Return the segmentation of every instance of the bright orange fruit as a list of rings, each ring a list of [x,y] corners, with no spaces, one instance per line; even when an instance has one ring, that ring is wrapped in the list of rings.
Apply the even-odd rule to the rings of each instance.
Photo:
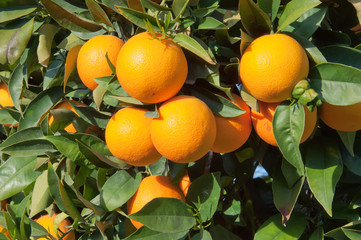
[[[58,229],[59,230],[54,229],[54,220],[57,215],[58,214],[54,214],[51,216],[47,214],[46,214],[35,220],[35,221],[46,229],[51,235],[57,239],[63,235],[63,233],[65,233],[70,229],[67,227],[71,226],[70,220],[66,219],[65,219],[59,224]],[[63,238],[61,239],[66,240],[75,240],[75,232],[71,231]],[[38,240],[46,240],[49,238],[41,237],[43,238],[38,238]]]

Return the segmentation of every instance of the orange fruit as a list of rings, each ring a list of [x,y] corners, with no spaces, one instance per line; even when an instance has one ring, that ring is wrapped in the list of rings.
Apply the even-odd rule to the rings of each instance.
[[[110,151],[114,156],[131,165],[138,166],[144,166],[156,162],[161,156],[155,148],[151,140],[150,129],[152,118],[146,117],[145,114],[147,110],[130,107],[126,107],[114,114],[109,121],[105,130],[105,141]]]
[[[253,127],[260,138],[269,144],[275,146],[277,146],[276,140],[274,136],[273,131],[272,120],[276,109],[279,103],[266,103],[258,101],[260,113],[252,109],[251,112],[251,116]],[[302,143],[308,139],[312,135],[313,131],[316,126],[317,118],[317,108],[312,112],[309,111],[307,107],[304,107],[305,113],[305,126],[303,134],[300,143]]]
[[[4,107],[10,107],[14,106],[14,105],[9,92],[8,87],[5,83],[1,82],[0,83],[0,104]]]
[[[216,125],[217,130],[216,139],[212,147],[212,151],[219,153],[226,153],[234,151],[240,147],[246,142],[250,135],[252,130],[252,126],[250,114],[250,109],[246,103],[242,99],[242,98],[235,94],[232,94],[234,101],[233,103],[246,112],[244,114],[234,117],[223,117],[219,115],[215,115]]]
[[[137,191],[133,196],[127,203],[128,215],[136,212],[143,208],[147,203],[156,198],[163,197],[181,199],[179,200],[185,201],[184,194],[178,186],[171,183],[171,179],[169,177],[161,175],[152,175],[154,176],[149,176],[143,179],[140,184]],[[131,219],[131,221],[136,228],[140,228],[144,224]]]
[[[177,96],[163,103],[158,110],[159,114],[159,118],[154,118],[151,124],[151,137],[157,151],[169,160],[179,163],[187,163],[195,161],[206,155],[213,145],[216,135],[216,122],[213,114],[206,104],[198,98],[191,96]]]
[[[70,229],[68,227],[72,225],[68,219],[64,219],[58,226],[57,234],[55,231],[54,226],[54,220],[57,214],[53,214],[52,216],[46,214],[35,220],[35,221],[46,229],[49,233],[50,234],[57,239],[60,237]],[[61,239],[66,240],[75,240],[75,232],[71,231],[63,238]],[[43,238],[38,238],[38,240],[44,240],[49,239],[45,237],[41,237]]]
[[[0,232],[4,235],[8,237],[10,239],[11,239],[9,233],[4,227],[0,225]]]
[[[62,109],[62,108],[71,110],[72,111],[77,115],[78,115],[68,101],[63,101],[56,105],[54,109]],[[64,128],[65,131],[69,133],[75,133],[77,132],[73,124],[70,124]],[[54,117],[51,115],[49,115],[49,119],[48,120],[50,126],[54,120]],[[72,100],[71,102],[78,105],[82,106],[86,106],[85,104],[75,101]]]
[[[357,103],[352,105],[344,106],[338,106],[329,104],[324,101],[320,108],[320,119],[328,126],[333,129],[340,131],[356,131],[361,130],[361,103]]]
[[[186,196],[188,192],[189,186],[190,188],[191,183],[188,173],[189,172],[185,172],[184,176],[181,179],[178,185],[179,185],[180,188],[184,194],[184,196]]]
[[[180,46],[171,39],[160,40],[155,38],[148,32],[144,32],[134,36],[127,41],[122,48],[118,56],[116,67],[117,77],[121,85],[126,92],[133,97],[145,103],[157,103],[162,102],[172,97],[177,94],[183,85],[186,79],[188,70],[187,62],[184,54]],[[156,34],[159,39],[162,34]]]
[[[124,43],[121,39],[115,36],[109,35],[99,35],[88,40],[81,48],[78,55],[77,60],[77,69],[79,76],[81,80],[89,89],[94,90],[98,85],[93,79],[96,78],[112,75],[112,71],[108,64],[106,57],[106,53],[112,65],[115,65],[119,52],[122,47]]]
[[[291,93],[295,85],[301,80],[307,77],[309,70],[309,64],[306,53],[301,45],[294,39],[284,34],[273,34],[259,37],[250,44],[242,56],[240,64],[240,77],[245,89],[257,99],[266,102],[280,102],[291,97]]]

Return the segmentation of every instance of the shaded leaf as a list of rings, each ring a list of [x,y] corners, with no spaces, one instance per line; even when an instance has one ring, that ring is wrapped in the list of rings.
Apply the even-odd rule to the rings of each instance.
[[[223,29],[227,30],[229,28],[221,22],[216,19],[212,17],[207,17],[203,19],[198,26],[198,29],[203,29],[212,30]]]
[[[51,53],[51,48],[53,41],[53,39],[56,33],[59,29],[57,26],[50,24],[43,24],[40,28],[38,32],[39,32],[39,44],[37,50],[37,54],[39,63],[44,66],[47,67],[48,65]]]
[[[20,64],[18,64],[11,74],[9,81],[9,85],[8,87],[11,98],[15,108],[22,114],[22,109],[20,105],[20,100],[22,96],[23,89],[24,71],[24,65]]]
[[[17,6],[5,8],[2,8],[0,18],[0,23],[1,23],[19,18],[23,16],[29,15],[30,13],[34,12],[37,8],[36,6],[26,5],[22,6]]]
[[[29,217],[31,218],[49,206],[53,201],[50,196],[49,187],[47,179],[47,170],[46,170],[36,179],[35,184],[33,190],[32,198],[30,206],[30,213]]]
[[[361,50],[358,50],[350,47],[344,46],[339,46],[335,45],[333,46],[327,46],[320,49],[320,50],[327,60],[329,62],[339,63],[342,64],[357,68],[361,70]]]
[[[217,225],[213,227],[209,229],[209,231],[212,237],[212,239],[228,239],[237,240],[241,240],[241,238],[231,232],[222,226],[221,225]]]
[[[135,232],[125,239],[126,240],[178,240],[183,239],[186,234],[187,236],[188,231],[173,233],[166,233],[162,232],[154,231],[144,226],[140,228]]]
[[[62,199],[59,187],[59,183],[60,181],[58,176],[53,166],[50,162],[48,162],[47,179],[49,188],[49,192],[52,198],[55,202],[58,208],[63,212],[67,212],[66,208],[62,200]]]
[[[354,152],[353,147],[354,149],[354,145],[356,134],[356,132],[349,132],[337,131],[343,143],[347,149],[351,156],[354,156]]]

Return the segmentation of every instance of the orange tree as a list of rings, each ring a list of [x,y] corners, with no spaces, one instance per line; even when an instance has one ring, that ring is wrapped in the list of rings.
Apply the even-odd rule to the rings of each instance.
[[[184,239],[360,239],[361,165],[361,57],[360,1],[334,0],[158,0],[5,0],[0,2],[0,156],[0,239],[155,239],[159,240]]]

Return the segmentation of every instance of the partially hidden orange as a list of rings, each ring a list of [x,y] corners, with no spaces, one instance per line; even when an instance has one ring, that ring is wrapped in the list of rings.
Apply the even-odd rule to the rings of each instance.
[[[9,232],[2,226],[0,224],[0,232],[4,235],[8,237],[10,239],[11,239],[10,236]]]
[[[35,221],[46,229],[49,233],[50,234],[57,239],[64,235],[65,233],[69,231],[69,226],[71,226],[71,222],[67,219],[64,219],[58,226],[58,230],[54,229],[54,221],[57,214],[53,214],[52,216],[46,214],[35,220]],[[75,233],[72,229],[66,236],[61,239],[65,240],[75,240]],[[38,240],[46,240],[49,238],[43,237],[42,238],[38,238]]]
[[[299,81],[307,77],[309,70],[309,64],[307,56],[304,49],[297,41],[285,34],[272,34],[262,36],[253,41],[248,47],[242,56],[239,69],[241,81],[247,91],[257,99],[264,102],[280,102],[291,97],[291,94],[294,87]]]
[[[273,127],[272,122],[274,114],[279,103],[265,103],[259,101],[259,113],[253,109],[251,111],[251,116],[253,127],[260,138],[269,144],[274,146],[278,146],[273,132]],[[300,143],[302,143],[308,139],[311,135],[316,127],[317,117],[317,108],[312,112],[309,111],[307,107],[304,107],[305,115],[305,124],[304,131]]]
[[[184,196],[187,196],[188,190],[191,184],[191,181],[188,173],[187,170],[179,182],[179,186],[182,191],[184,194]]]
[[[107,125],[105,131],[105,141],[110,151],[114,156],[131,165],[138,166],[143,166],[151,164],[158,160],[161,156],[155,148],[151,139],[150,129],[152,118],[146,117],[145,114],[148,110],[131,107],[127,107],[120,110],[112,116]]]
[[[0,83],[0,104],[4,107],[10,107],[14,106],[14,105],[9,92],[8,87],[5,83],[1,82]]]
[[[78,54],[77,61],[77,70],[80,78],[84,85],[93,91],[98,85],[94,79],[99,77],[110,76],[112,73],[112,71],[105,56],[107,55],[111,63],[115,65],[120,50],[124,44],[123,40],[115,36],[109,35],[99,35],[88,40],[81,48]]]
[[[163,197],[181,199],[179,200],[186,201],[183,193],[179,186],[171,183],[171,178],[161,175],[153,175],[147,177],[142,180],[139,186],[137,192],[133,196],[127,203],[128,214],[134,213],[142,209],[147,203],[156,198]],[[140,228],[143,224],[137,221],[131,219],[131,221],[136,228]]]
[[[161,40],[161,34],[156,34],[156,39],[148,32],[143,32],[134,36],[127,41],[122,48],[118,56],[116,67],[117,77],[121,85],[126,92],[133,97],[145,103],[157,103],[165,101],[177,94],[185,82],[188,71],[187,61],[181,47],[169,38]]]
[[[215,115],[216,125],[217,130],[216,139],[212,147],[212,151],[219,153],[226,153],[234,151],[240,147],[246,142],[250,135],[252,130],[252,126],[250,114],[250,109],[246,103],[244,102],[242,98],[235,94],[232,94],[233,99],[235,100],[234,104],[238,106],[238,107],[246,112],[236,117],[223,117],[219,115]]]
[[[157,151],[169,160],[179,163],[187,163],[195,161],[203,157],[212,147],[216,137],[216,124],[214,116],[212,112],[205,103],[196,97],[181,95],[173,98],[167,101],[160,106],[158,110],[159,114],[159,118],[154,118],[151,124],[151,137]]]
[[[338,106],[329,104],[324,101],[320,108],[320,119],[328,126],[333,129],[340,131],[344,131],[348,132],[361,130],[361,103],[357,103],[352,105],[344,106]]]

